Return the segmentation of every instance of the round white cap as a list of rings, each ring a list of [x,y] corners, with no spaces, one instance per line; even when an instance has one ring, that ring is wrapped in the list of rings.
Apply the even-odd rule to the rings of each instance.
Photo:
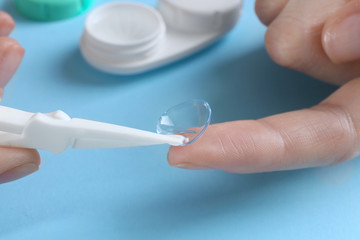
[[[153,8],[143,4],[128,2],[110,2],[99,7],[93,10],[88,16],[85,23],[85,29],[83,34],[82,41],[94,54],[101,56],[112,61],[119,61],[145,58],[155,52],[162,41],[166,30],[164,22],[160,14]]]
[[[239,17],[242,7],[242,0],[159,0],[158,5],[158,9],[161,13],[165,21],[168,26],[177,30],[188,32],[225,32],[232,28],[236,23]]]

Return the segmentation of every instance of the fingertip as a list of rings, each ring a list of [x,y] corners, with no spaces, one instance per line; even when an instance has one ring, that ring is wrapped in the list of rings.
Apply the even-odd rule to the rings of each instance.
[[[34,149],[23,149],[24,153],[25,153],[25,157],[28,161],[28,162],[38,166],[40,166],[41,160],[41,159],[40,155],[38,151]]]
[[[171,166],[186,169],[220,169],[224,170],[228,169],[232,169],[235,164],[234,163],[239,155],[235,145],[230,143],[232,141],[226,135],[234,130],[232,126],[236,125],[236,121],[235,122],[227,123],[210,125],[204,134],[195,142],[190,145],[179,147],[171,147],[168,154],[168,161]]]
[[[212,146],[208,143],[206,134],[205,134],[195,142],[190,145],[178,147],[174,146],[170,147],[167,157],[169,165],[173,167],[185,169],[198,170],[208,169],[212,168],[206,160],[204,161],[207,155],[207,150],[205,149]]]
[[[39,153],[35,149],[4,148],[1,148],[0,151],[0,183],[4,183],[8,182],[13,181],[26,176],[38,170],[41,162]]]
[[[15,27],[15,23],[13,19],[8,13],[1,11],[0,12],[0,36],[8,36],[14,28]]]
[[[0,50],[3,52],[7,53],[8,50],[14,54],[18,55],[23,56],[25,52],[25,50],[18,41],[10,37],[0,37]]]
[[[169,150],[167,155],[167,159],[170,166],[175,167],[179,167],[187,161],[188,161],[187,154],[188,153],[187,150],[188,148],[189,150],[190,146],[185,146],[181,147],[172,146]]]
[[[29,175],[35,172],[39,169],[39,166],[35,164],[30,163],[15,167],[5,172],[0,175],[0,184],[9,182],[14,181]]]
[[[21,62],[25,52],[24,48],[15,40],[11,38],[5,37],[0,37],[0,88],[4,88],[8,82],[14,74],[19,66]]]
[[[255,4],[255,11],[259,19],[263,24],[267,26],[271,24],[277,16],[281,13],[283,9],[286,5],[288,1],[289,0],[270,0],[272,1],[266,0],[257,0]]]
[[[174,164],[175,166],[174,161],[177,161],[174,159],[174,155],[175,147],[171,146],[173,147],[170,147],[167,155],[167,159],[170,166],[174,166]]]
[[[333,63],[338,64],[346,63],[355,61],[360,60],[360,27],[360,0],[353,0],[347,4],[342,8],[333,14],[326,22],[323,29],[322,34],[322,42],[323,48],[325,52],[329,58]]]

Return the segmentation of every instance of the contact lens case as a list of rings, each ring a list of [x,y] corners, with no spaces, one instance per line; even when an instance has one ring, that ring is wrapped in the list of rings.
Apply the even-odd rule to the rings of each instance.
[[[156,8],[141,3],[116,1],[104,4],[96,8],[87,16],[80,44],[81,53],[87,62],[94,67],[102,71],[115,74],[136,74],[148,71],[175,61],[201,50],[225,35],[236,25],[240,16],[242,5],[242,0],[159,0]]]

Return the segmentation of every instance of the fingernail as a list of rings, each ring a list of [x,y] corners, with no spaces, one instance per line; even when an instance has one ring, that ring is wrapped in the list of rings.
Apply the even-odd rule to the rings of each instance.
[[[1,102],[3,94],[3,90],[4,89],[0,88],[0,102]]]
[[[38,170],[38,166],[34,164],[24,164],[26,165],[22,165],[9,170],[5,172],[0,175],[0,183],[4,183],[12,181],[26,176]]]
[[[324,36],[324,44],[325,50],[333,62],[340,63],[349,62],[357,60],[360,60],[360,13],[355,13],[343,19],[337,23],[326,32]]]
[[[205,170],[210,168],[202,166],[201,166],[190,163],[183,163],[179,164],[173,165],[173,167],[185,169],[194,170]]]

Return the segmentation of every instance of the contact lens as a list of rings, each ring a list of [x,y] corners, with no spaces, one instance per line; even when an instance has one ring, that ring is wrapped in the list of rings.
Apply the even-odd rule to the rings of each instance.
[[[176,134],[185,136],[188,139],[181,146],[188,145],[196,141],[205,131],[210,123],[211,117],[211,107],[206,101],[202,100],[194,99],[196,100],[187,101],[177,105],[169,109],[161,115],[158,121],[157,126],[157,133],[166,135],[171,134]]]

